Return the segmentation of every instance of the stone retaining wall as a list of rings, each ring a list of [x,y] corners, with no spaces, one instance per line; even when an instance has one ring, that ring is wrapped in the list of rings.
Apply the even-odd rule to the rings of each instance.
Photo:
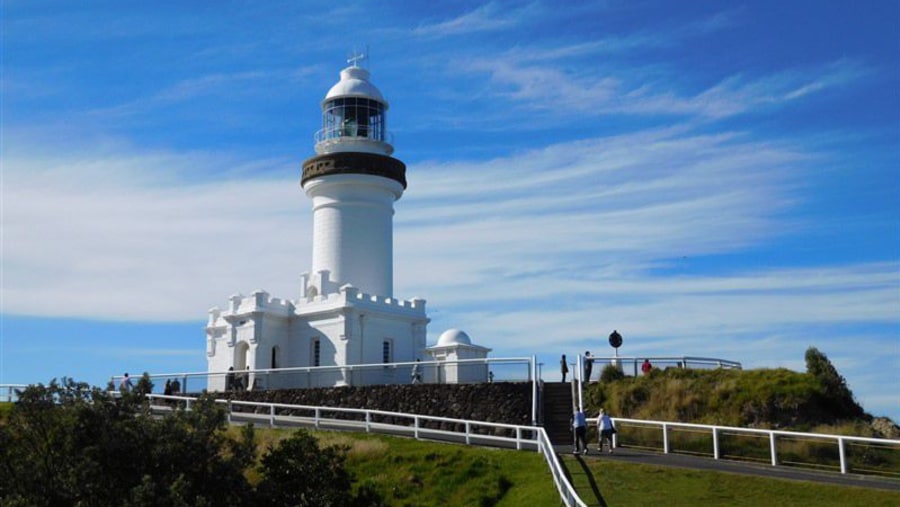
[[[499,382],[476,384],[439,384],[397,385],[295,389],[232,393],[225,396],[234,400],[378,410],[522,425],[531,425],[531,382]]]

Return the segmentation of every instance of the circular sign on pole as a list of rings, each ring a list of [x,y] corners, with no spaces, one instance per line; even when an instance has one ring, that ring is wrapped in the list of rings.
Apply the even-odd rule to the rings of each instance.
[[[612,347],[617,349],[622,345],[623,339],[621,335],[615,330],[609,335],[609,342]]]

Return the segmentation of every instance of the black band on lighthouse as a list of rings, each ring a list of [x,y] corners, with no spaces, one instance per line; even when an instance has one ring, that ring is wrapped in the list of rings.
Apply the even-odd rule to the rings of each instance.
[[[303,164],[301,183],[303,186],[309,179],[332,174],[365,174],[386,177],[399,182],[405,190],[407,186],[405,175],[406,166],[402,161],[385,155],[360,152],[335,152],[321,155],[306,160]]]

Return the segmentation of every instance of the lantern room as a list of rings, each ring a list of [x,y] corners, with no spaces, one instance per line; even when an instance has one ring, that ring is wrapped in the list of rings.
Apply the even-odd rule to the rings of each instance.
[[[322,103],[322,128],[316,135],[316,152],[320,154],[347,151],[368,152],[389,155],[394,151],[388,140],[388,134],[386,130],[386,111],[389,106],[378,89],[369,80],[369,72],[358,66],[358,59],[351,59],[351,65],[340,72],[340,81],[331,88]]]

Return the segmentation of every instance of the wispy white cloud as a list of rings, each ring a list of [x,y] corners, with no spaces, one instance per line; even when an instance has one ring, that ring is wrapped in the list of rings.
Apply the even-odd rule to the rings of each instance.
[[[699,92],[673,89],[671,82],[648,82],[643,74],[636,80],[627,69],[612,69],[605,66],[589,67],[583,66],[565,70],[556,65],[540,65],[526,62],[531,58],[525,57],[521,63],[509,58],[476,59],[464,67],[467,71],[488,74],[494,87],[493,93],[527,110],[536,110],[571,118],[574,113],[582,118],[612,114],[657,115],[675,115],[708,119],[719,119],[749,112],[765,111],[825,90],[838,88],[861,78],[867,71],[861,66],[848,60],[841,60],[812,68],[788,70],[770,75],[752,78],[736,75],[725,78],[713,86]],[[584,50],[582,46],[571,50],[577,51]]]
[[[415,36],[430,37],[442,37],[468,34],[476,32],[487,32],[505,29],[518,25],[522,16],[528,14],[528,7],[515,9],[506,7],[496,2],[489,2],[470,11],[448,20],[420,25],[411,31]]]

